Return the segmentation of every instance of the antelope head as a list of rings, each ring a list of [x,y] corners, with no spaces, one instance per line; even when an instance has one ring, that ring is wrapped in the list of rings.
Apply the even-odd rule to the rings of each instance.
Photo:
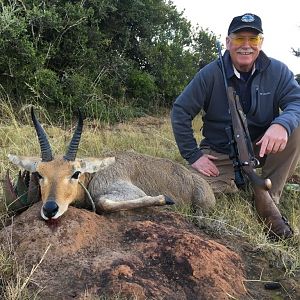
[[[8,157],[12,163],[32,173],[35,173],[39,179],[41,195],[41,199],[43,203],[41,210],[41,215],[44,220],[56,219],[66,212],[71,203],[83,197],[82,188],[79,183],[80,178],[86,173],[94,173],[109,166],[115,162],[114,156],[102,159],[76,159],[76,155],[78,148],[83,127],[83,119],[80,110],[77,126],[74,133],[66,153],[63,157],[53,158],[52,151],[46,133],[37,119],[32,108],[31,113],[32,119],[38,138],[41,150],[41,158],[33,157],[23,157],[9,154]]]

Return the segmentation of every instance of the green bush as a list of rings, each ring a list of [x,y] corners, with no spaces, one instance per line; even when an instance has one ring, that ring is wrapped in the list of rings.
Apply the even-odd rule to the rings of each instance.
[[[56,106],[62,101],[63,97],[63,92],[58,75],[53,71],[49,69],[39,69],[34,74],[34,81],[32,86],[30,86],[31,91],[37,99],[38,103],[46,103],[51,106]]]
[[[156,97],[158,92],[158,88],[155,82],[155,77],[148,73],[141,70],[133,69],[129,75],[128,76],[128,86],[127,84],[128,92],[128,96],[137,100],[137,103],[143,107],[147,108],[151,106],[155,100]]]
[[[3,1],[0,10],[0,77],[2,88],[13,102],[19,105],[34,102],[50,110],[58,105],[72,112],[77,106],[90,107],[102,107],[93,110],[97,117],[107,120],[118,120],[155,109],[160,106],[169,107],[198,69],[199,63],[204,64],[214,56],[213,44],[215,40],[214,35],[206,30],[193,29],[188,21],[176,9],[172,3],[161,0],[124,0],[54,1],[29,0],[25,3],[21,1]],[[206,47],[197,48],[196,44],[203,45],[204,40]]]

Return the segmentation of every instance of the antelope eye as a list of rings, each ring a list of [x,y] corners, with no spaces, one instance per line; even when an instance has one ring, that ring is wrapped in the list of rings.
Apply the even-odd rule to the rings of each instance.
[[[80,171],[76,171],[71,177],[73,179],[78,179],[80,174],[82,173]]]

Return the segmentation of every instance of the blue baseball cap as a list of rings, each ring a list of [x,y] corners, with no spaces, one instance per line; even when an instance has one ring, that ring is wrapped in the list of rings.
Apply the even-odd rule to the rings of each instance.
[[[259,33],[263,33],[261,19],[257,15],[249,13],[246,13],[246,14],[239,16],[233,18],[229,26],[228,31],[228,35],[230,35],[230,34],[244,29],[248,29],[257,31]]]

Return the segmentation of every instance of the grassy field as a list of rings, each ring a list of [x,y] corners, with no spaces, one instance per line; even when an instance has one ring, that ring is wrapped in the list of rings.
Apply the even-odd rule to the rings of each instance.
[[[240,193],[233,196],[220,196],[214,209],[205,215],[199,216],[193,215],[189,208],[179,208],[178,213],[182,214],[214,236],[235,236],[244,238],[258,250],[270,254],[285,270],[286,276],[292,276],[300,269],[300,241],[299,237],[300,217],[299,190],[285,190],[280,208],[282,212],[286,215],[295,231],[295,237],[288,241],[270,242],[263,232],[263,225],[258,222],[249,200],[250,196],[245,193]],[[139,152],[161,157],[166,157],[179,162],[185,164],[179,153],[173,137],[169,118],[166,114],[164,117],[153,117],[147,116],[125,123],[112,125],[106,124],[101,124],[95,120],[86,119],[80,146],[77,156],[82,157],[92,156],[96,157],[103,156],[111,151],[133,149]],[[30,120],[30,107],[25,107],[18,113],[14,112],[8,103],[0,102],[0,177],[3,178],[7,169],[16,176],[18,170],[11,165],[7,158],[7,153],[32,156],[40,156],[39,147],[35,133]],[[9,300],[16,299],[31,299],[27,292],[26,287],[30,281],[30,274],[26,273],[23,268],[15,262],[13,249],[3,248],[0,244],[0,298]],[[37,113],[48,134],[54,153],[59,154],[64,153],[72,134],[76,121],[72,124],[63,124],[59,127],[53,125],[56,121],[50,119],[44,109],[36,108]],[[0,211],[0,221],[3,225],[8,217],[4,205]],[[193,123],[197,133],[201,125],[200,118]],[[3,196],[1,187],[0,192],[0,200],[3,204]],[[201,139],[198,134],[197,139]],[[60,120],[64,118],[60,116]]]

